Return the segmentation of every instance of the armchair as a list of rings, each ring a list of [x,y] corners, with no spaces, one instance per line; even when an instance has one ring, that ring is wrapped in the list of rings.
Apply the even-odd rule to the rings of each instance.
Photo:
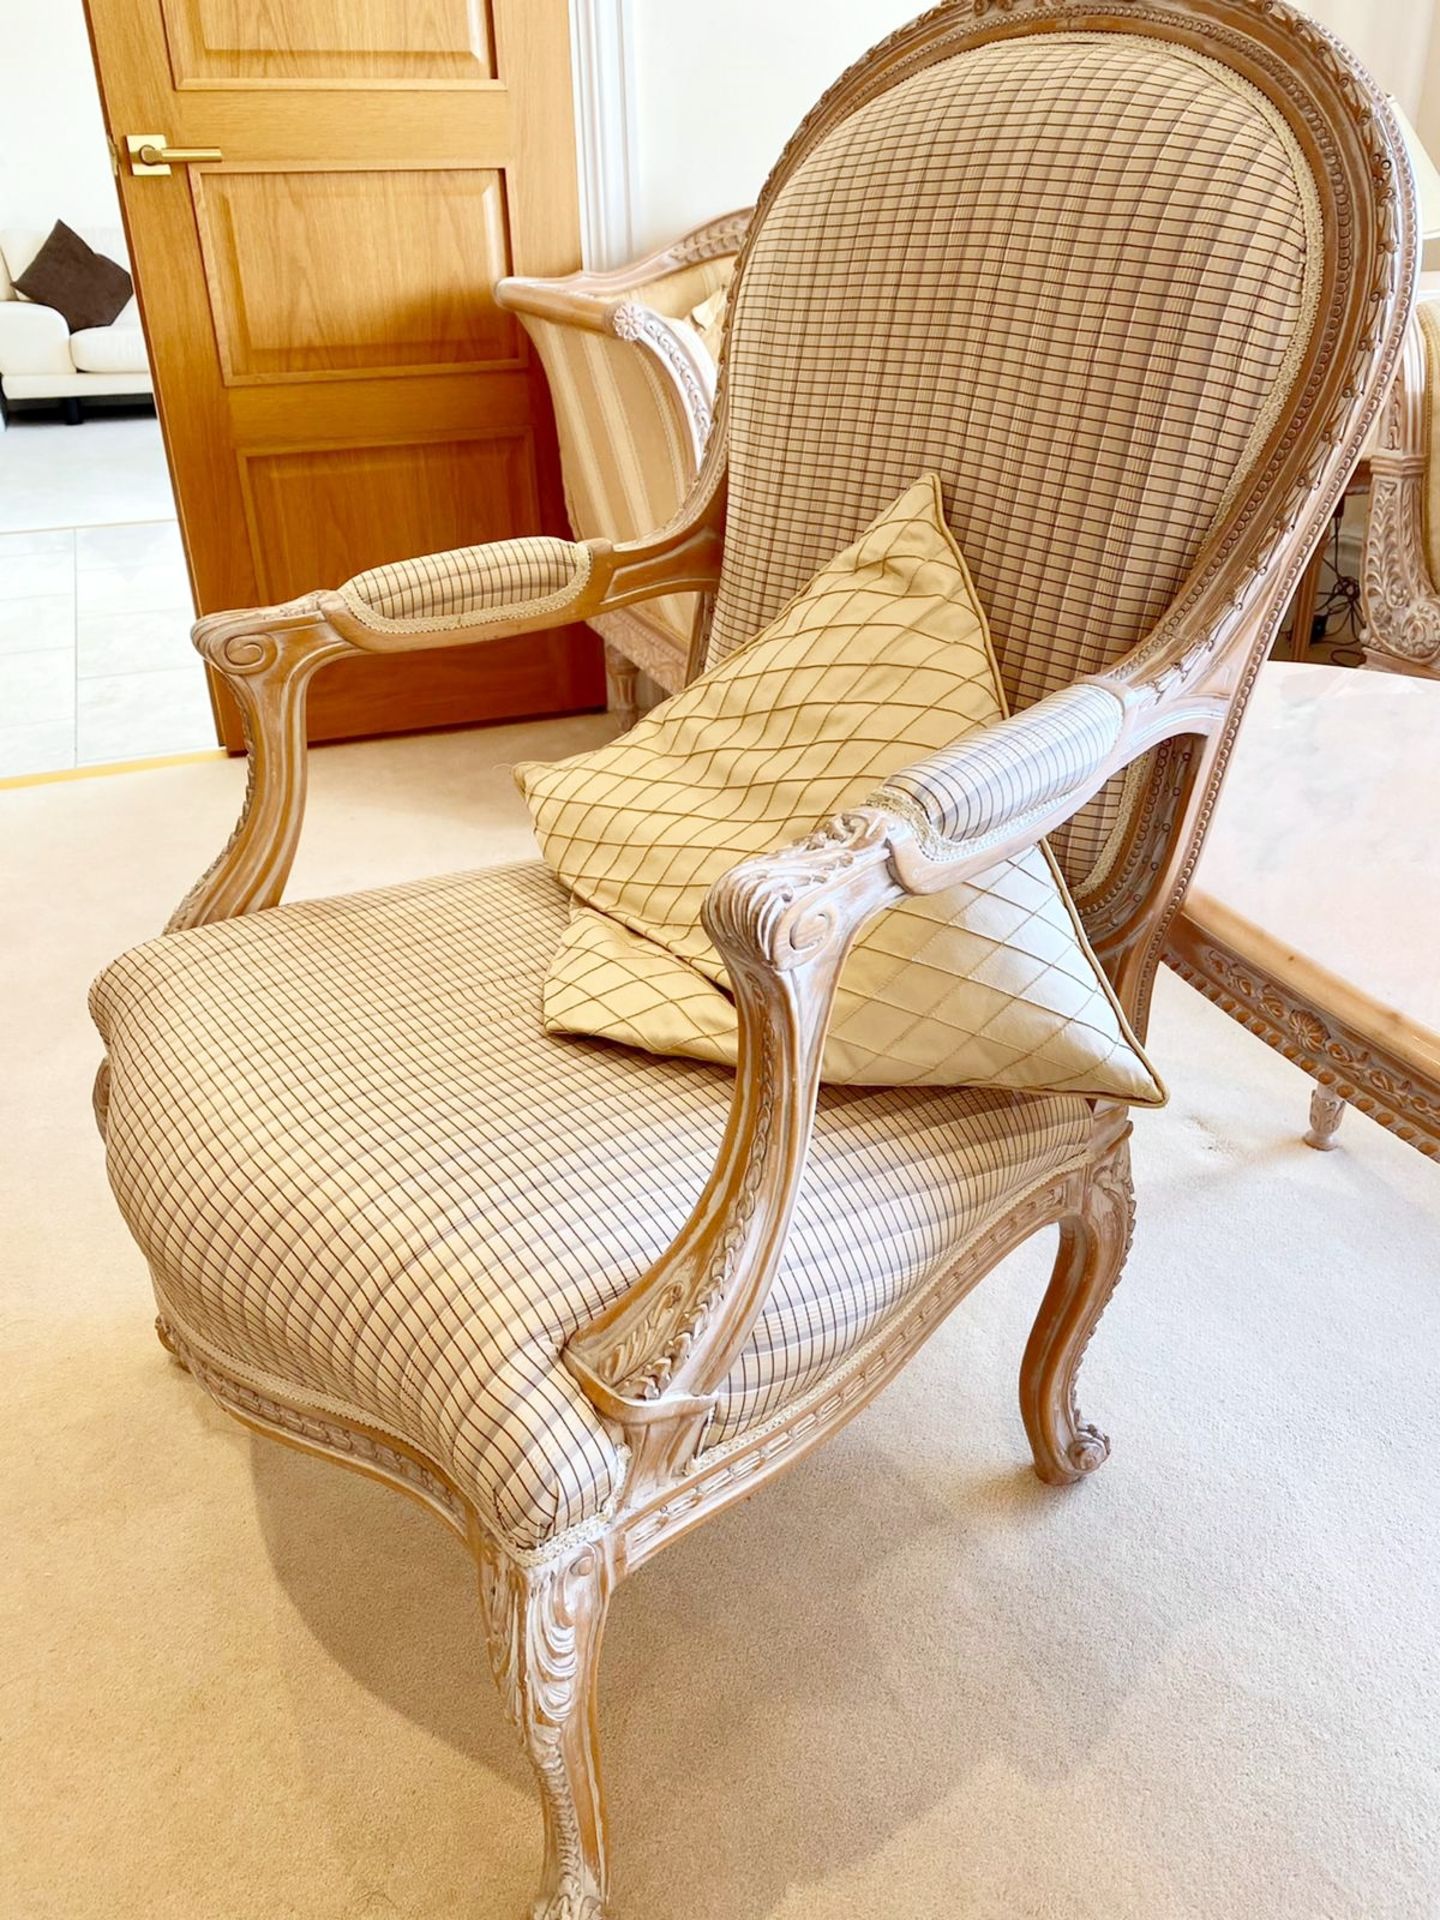
[[[807,118],[767,184],[737,262],[715,420],[693,489],[659,534],[514,542],[392,566],[290,604],[201,620],[195,639],[245,711],[252,777],[237,834],[158,939],[113,963],[92,994],[110,1060],[96,1088],[112,1186],[153,1271],[162,1339],[215,1399],[244,1423],[384,1480],[427,1504],[472,1551],[495,1681],[536,1769],[546,1826],[538,1920],[598,1920],[610,1910],[595,1684],[606,1611],[619,1584],[671,1541],[794,1463],[870,1400],[969,1289],[1029,1233],[1058,1225],[1059,1257],[1020,1366],[1020,1401],[1038,1473],[1057,1485],[1094,1473],[1110,1445],[1076,1405],[1079,1363],[1125,1261],[1134,1206],[1125,1110],[1075,1095],[820,1086],[821,1048],[840,966],[860,927],[906,895],[944,889],[1047,835],[1132,1023],[1143,1033],[1154,971],[1208,820],[1249,685],[1354,464],[1398,355],[1416,269],[1412,185],[1390,109],[1336,41],[1279,0],[1154,0],[1097,11],[1083,0],[949,0],[874,49]],[[741,644],[918,472],[934,469],[989,618],[1014,717],[906,769],[793,846],[741,863],[712,889],[705,915],[740,1008],[737,1072],[544,1034],[538,989],[567,906],[543,868],[480,872],[347,899],[279,905],[303,810],[305,684],[320,664],[350,650],[404,652],[621,614],[668,596],[700,596],[707,661]]]
[[[1418,304],[1407,335],[1401,365],[1384,410],[1371,456],[1371,509],[1361,568],[1366,666],[1389,672],[1440,678],[1440,429],[1434,404],[1435,384],[1440,374],[1440,300]]]
[[[566,497],[572,528],[581,537],[630,540],[666,523],[678,511],[695,478],[712,422],[716,375],[714,327],[702,332],[691,317],[728,286],[750,209],[720,217],[638,262],[607,272],[582,272],[551,280],[510,277],[498,283],[496,301],[519,316],[546,370],[555,409]],[[694,594],[663,596],[597,614],[591,621],[605,642],[612,705],[626,728],[638,717],[640,673],[665,695],[680,690],[696,660],[691,646],[702,605]]]

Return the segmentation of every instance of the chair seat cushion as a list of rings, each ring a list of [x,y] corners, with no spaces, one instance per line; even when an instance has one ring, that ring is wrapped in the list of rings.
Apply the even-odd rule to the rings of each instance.
[[[563,1344],[663,1251],[699,1194],[720,1142],[734,1081],[728,1070],[545,1033],[540,1020],[541,980],[566,920],[566,897],[542,866],[440,878],[385,891],[301,904],[160,938],[121,957],[95,982],[91,1006],[111,1054],[107,1147],[110,1176],[128,1223],[150,1262],[163,1315],[199,1355],[255,1390],[393,1434],[432,1460],[511,1544],[529,1549],[594,1516],[621,1486],[624,1456],[561,1362]],[[824,1090],[805,1188],[774,1293],[727,1385],[708,1443],[734,1437],[831,1373],[907,1295],[1030,1186],[1080,1159],[1090,1119],[1084,1100],[976,1090]]]

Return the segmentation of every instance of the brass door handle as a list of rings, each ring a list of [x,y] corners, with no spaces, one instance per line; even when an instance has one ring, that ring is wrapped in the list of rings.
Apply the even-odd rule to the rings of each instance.
[[[219,148],[191,148],[169,147],[164,134],[131,134],[125,139],[132,174],[152,176],[170,175],[172,164],[192,164],[220,162],[224,157]]]

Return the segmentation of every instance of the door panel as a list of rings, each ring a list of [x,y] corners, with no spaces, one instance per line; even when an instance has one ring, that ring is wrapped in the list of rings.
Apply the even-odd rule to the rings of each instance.
[[[215,167],[195,170],[191,180],[225,383],[275,379],[306,379],[365,371],[404,373],[434,367],[477,369],[523,363],[521,329],[489,296],[487,288],[510,271],[503,173],[494,169],[364,169]],[[336,259],[345,262],[343,274],[327,268]]]
[[[382,80],[482,80],[495,76],[488,9],[483,0],[161,0],[177,86],[259,80],[305,82],[321,79],[347,83]]]
[[[538,516],[538,492],[530,435],[499,435],[394,446],[295,449],[248,456],[244,475],[264,598],[278,602],[305,590],[316,565],[333,575],[356,549],[384,552],[386,560],[401,559],[432,547],[440,549],[503,537],[504,530]]]
[[[152,0],[87,0],[107,123],[121,156],[120,189],[197,602],[205,612],[279,600],[410,554],[537,531],[567,532],[548,395],[522,332],[492,301],[493,281],[507,272],[562,273],[579,258],[566,0]],[[316,679],[311,709],[312,739],[566,710],[604,703],[598,640],[582,628],[537,640],[338,665]],[[222,158],[139,177],[124,159],[126,135],[162,133],[171,147],[221,149]],[[229,744],[240,744],[233,714],[222,713]]]

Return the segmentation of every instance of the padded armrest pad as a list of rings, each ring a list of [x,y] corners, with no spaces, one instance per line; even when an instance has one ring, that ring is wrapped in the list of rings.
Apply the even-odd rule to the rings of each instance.
[[[1047,696],[1033,706],[891,776],[869,803],[904,817],[920,830],[923,841],[951,843],[978,839],[1078,789],[1102,765],[1120,737],[1125,708],[1118,694],[1098,684],[1082,682]]]
[[[381,631],[412,631],[468,628],[550,612],[580,595],[589,579],[592,560],[590,547],[549,536],[534,536],[403,560],[356,575],[338,590],[356,620]]]

